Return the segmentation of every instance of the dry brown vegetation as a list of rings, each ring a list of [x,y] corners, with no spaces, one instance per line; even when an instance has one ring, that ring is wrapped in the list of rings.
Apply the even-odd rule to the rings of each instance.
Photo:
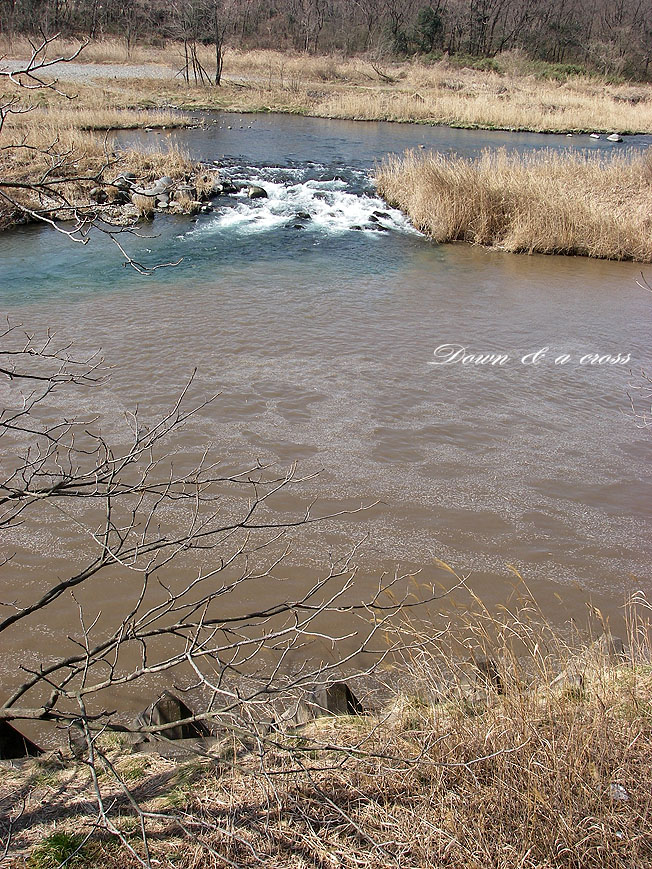
[[[652,86],[648,84],[613,84],[595,77],[570,76],[557,80],[535,74],[522,55],[514,52],[499,57],[501,72],[460,68],[445,59],[432,64],[415,61],[387,63],[380,67],[366,58],[344,58],[265,51],[226,51],[223,87],[191,86],[174,77],[180,66],[181,48],[172,44],[164,50],[136,45],[127,58],[123,43],[110,41],[88,45],[81,56],[85,61],[141,64],[165,61],[159,78],[112,81],[109,73],[99,89],[79,85],[79,107],[91,106],[95,113],[122,107],[165,107],[171,104],[194,108],[203,107],[239,111],[281,111],[336,118],[405,121],[480,128],[556,132],[601,132],[640,133],[652,132]],[[15,39],[11,52],[12,56],[28,55],[28,44]],[[86,123],[120,127],[119,116],[99,122],[89,115]],[[199,49],[200,60],[210,64],[210,48]],[[64,81],[68,74],[63,66],[57,73]],[[59,54],[73,46],[57,45]],[[171,126],[174,120],[169,118],[159,126]]]
[[[133,171],[141,182],[150,182],[164,175],[177,179],[187,179],[197,169],[187,154],[177,148],[164,145],[157,150],[143,151],[132,150],[116,152],[100,136],[77,129],[73,126],[58,126],[54,123],[30,124],[29,128],[14,128],[5,136],[5,145],[13,145],[0,150],[0,176],[18,184],[29,184],[47,176],[51,189],[62,191],[69,203],[82,207],[90,206],[89,192],[95,186],[110,182],[123,172]],[[47,205],[47,193],[44,197],[36,189],[11,189],[11,195],[17,202],[30,208],[42,208]],[[17,215],[11,204],[3,199],[0,203],[0,228],[10,225],[16,220]],[[52,202],[52,208],[57,204],[56,197]]]
[[[389,159],[377,172],[378,190],[387,201],[407,212],[414,225],[439,242],[465,241],[515,252],[580,255],[621,260],[652,261],[652,158],[624,154],[603,160],[574,153],[545,152],[523,155],[486,152],[476,160],[444,155],[409,152],[403,157]]]
[[[397,666],[402,690],[362,717],[322,718],[299,729],[262,734],[258,745],[245,745],[232,735],[208,754],[182,764],[154,755],[127,755],[116,736],[104,736],[107,757],[135,800],[154,814],[147,819],[151,865],[188,869],[221,865],[287,867],[449,867],[453,869],[630,869],[652,864],[652,793],[646,776],[652,762],[652,676],[649,619],[632,620],[627,657],[608,641],[577,647],[542,622],[530,600],[496,618],[481,606],[463,628],[424,642],[422,623],[403,627],[419,641]],[[72,865],[116,867],[139,865],[118,840],[96,829],[97,812],[87,766],[53,754],[3,771],[0,796],[7,817],[17,816],[12,841],[13,865],[46,869],[55,847],[80,847]],[[113,822],[137,853],[144,857],[139,820],[108,765],[100,777]],[[496,673],[487,681],[471,672],[468,655],[488,652],[495,656]],[[649,603],[638,592],[638,609],[649,615]]]

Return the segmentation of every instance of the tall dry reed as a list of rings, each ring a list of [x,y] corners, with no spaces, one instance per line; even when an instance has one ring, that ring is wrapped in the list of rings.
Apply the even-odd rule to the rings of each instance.
[[[523,155],[503,151],[486,152],[476,159],[432,153],[408,152],[402,157],[390,157],[377,171],[378,192],[390,203],[406,211],[415,226],[439,242],[462,241],[491,246],[513,252],[581,255],[620,260],[652,261],[652,161],[649,156],[615,155],[610,159],[574,153],[546,152]]]

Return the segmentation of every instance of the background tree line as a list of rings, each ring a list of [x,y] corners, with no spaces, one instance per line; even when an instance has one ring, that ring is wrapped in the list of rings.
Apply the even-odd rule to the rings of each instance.
[[[268,48],[351,54],[373,51],[384,57],[444,54],[489,59],[504,51],[519,49],[534,60],[583,66],[602,73],[642,79],[649,78],[652,55],[652,4],[647,0],[434,0],[430,4],[420,0],[271,0],[174,0],[170,3],[159,0],[0,0],[0,25],[5,35],[60,32],[72,36],[124,38],[129,48],[137,40],[163,43],[168,40],[215,45],[218,53],[225,38],[241,48]]]

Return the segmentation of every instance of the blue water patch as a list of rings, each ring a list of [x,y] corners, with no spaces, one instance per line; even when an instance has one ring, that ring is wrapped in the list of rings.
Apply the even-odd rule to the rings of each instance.
[[[159,215],[150,223],[141,223],[134,232],[122,232],[116,238],[132,258],[146,268],[180,261],[174,268],[156,269],[156,283],[182,285],[214,279],[216,269],[232,271],[242,264],[260,263],[262,269],[272,269],[276,261],[303,260],[319,273],[328,270],[342,270],[342,274],[373,274],[399,268],[416,246],[434,248],[411,225],[400,211],[389,208],[377,195],[366,172],[347,169],[336,172],[321,164],[309,163],[302,166],[282,167],[231,165],[223,168],[222,177],[243,188],[239,193],[214,199],[212,212],[192,217],[177,215]],[[108,236],[95,231],[87,245],[73,243],[47,227],[31,226],[0,236],[0,297],[7,306],[62,295],[71,296],[143,288],[143,278],[131,268]],[[247,184],[261,185],[268,196],[254,200],[247,195]]]

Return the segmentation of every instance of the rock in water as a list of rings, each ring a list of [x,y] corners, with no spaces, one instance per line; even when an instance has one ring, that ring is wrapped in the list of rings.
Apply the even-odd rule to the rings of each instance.
[[[22,734],[6,721],[0,721],[0,760],[16,759],[31,756],[37,756],[42,754],[42,749]]]
[[[143,712],[136,720],[136,726],[153,726],[167,724],[193,717],[193,712],[182,700],[168,691],[164,691],[160,698]],[[160,736],[172,740],[194,738],[202,738],[210,735],[209,730],[202,721],[175,725],[144,736],[148,739],[155,739]]]
[[[622,136],[619,134],[614,132],[608,136],[607,135],[607,140],[611,142],[622,142],[623,140]]]
[[[268,194],[263,188],[258,185],[249,185],[248,190],[248,194],[249,198],[253,199],[260,198],[268,198]]]

